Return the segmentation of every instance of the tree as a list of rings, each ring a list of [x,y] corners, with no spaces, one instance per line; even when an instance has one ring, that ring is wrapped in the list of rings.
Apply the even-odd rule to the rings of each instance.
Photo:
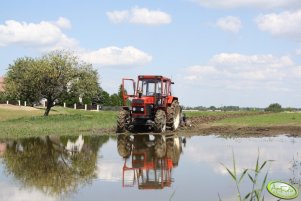
[[[101,93],[101,103],[105,106],[110,106],[110,97],[109,93],[103,90]]]
[[[123,103],[121,98],[120,100],[120,96],[117,94],[115,93],[110,96],[110,100],[111,106],[121,106]]]
[[[265,110],[265,111],[272,112],[281,112],[282,110],[282,106],[280,104],[276,103],[273,103],[269,105]]]
[[[30,102],[38,101],[43,98],[47,99],[47,105],[44,116],[48,116],[51,109],[56,101],[63,99],[66,95],[71,94],[74,96],[81,97],[87,96],[92,98],[97,92],[98,82],[97,73],[90,64],[80,61],[78,57],[69,52],[63,51],[53,51],[39,58],[34,59],[28,57],[17,59],[14,64],[10,65],[8,71],[6,78],[6,88],[8,92],[16,97],[27,100]]]

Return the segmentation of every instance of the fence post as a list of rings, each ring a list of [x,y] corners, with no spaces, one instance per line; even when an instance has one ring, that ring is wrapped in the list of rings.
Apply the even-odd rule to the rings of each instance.
[[[46,105],[46,101],[43,101],[43,106],[45,109]]]
[[[19,106],[21,106],[21,101],[19,99],[18,102]]]
[[[25,100],[24,102],[24,106],[26,107],[27,106],[27,102]]]
[[[74,109],[77,109],[76,102],[74,105]]]
[[[97,110],[98,112],[99,110],[99,106],[98,104],[96,108]]]
[[[85,104],[85,110],[87,110],[87,104]]]
[[[66,108],[66,103],[64,101],[64,108]]]
[[[6,104],[9,104],[9,101],[7,99]]]

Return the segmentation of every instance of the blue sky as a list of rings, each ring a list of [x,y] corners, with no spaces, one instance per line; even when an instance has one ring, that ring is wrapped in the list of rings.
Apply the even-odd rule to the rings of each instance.
[[[20,1],[13,0],[0,2],[0,75],[5,75],[7,67],[18,57],[29,56],[35,57],[55,49],[69,49],[75,51],[82,60],[92,63],[99,71],[101,86],[110,93],[116,93],[122,77],[131,77],[135,78],[140,74],[158,74],[173,78],[175,83],[173,91],[180,99],[181,104],[188,106],[202,105],[207,106],[214,106],[230,105],[264,107],[274,102],[287,106],[301,107],[301,92],[300,88],[301,68],[301,2],[297,0],[223,0],[168,0],[164,1],[120,0],[79,1],[63,0],[42,1],[34,0]]]

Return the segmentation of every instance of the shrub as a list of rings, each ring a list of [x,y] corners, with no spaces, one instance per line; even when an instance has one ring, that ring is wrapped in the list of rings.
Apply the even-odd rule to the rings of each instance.
[[[276,103],[273,103],[269,105],[265,110],[265,111],[272,112],[281,112],[282,110],[282,106],[280,104]]]

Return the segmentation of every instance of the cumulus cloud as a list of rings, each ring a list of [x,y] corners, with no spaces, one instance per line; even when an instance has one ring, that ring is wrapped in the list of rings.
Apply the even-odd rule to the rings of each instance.
[[[242,25],[241,21],[238,17],[230,16],[226,16],[228,17],[224,17],[217,20],[216,25],[216,26],[225,31],[237,33],[241,29]]]
[[[114,23],[120,23],[128,20],[129,16],[129,11],[127,10],[123,10],[121,11],[115,11],[107,12],[106,14],[110,21]]]
[[[71,23],[69,19],[62,17],[60,17],[57,21],[56,23],[59,27],[68,29],[71,28]]]
[[[260,30],[271,33],[272,35],[279,36],[301,40],[301,10],[297,10],[299,11],[287,11],[279,13],[272,13],[258,16],[255,20]]]
[[[84,61],[95,64],[105,66],[123,66],[121,65],[128,66],[143,65],[151,61],[152,60],[152,56],[142,51],[131,46],[129,46],[122,48],[111,46],[112,47],[101,48],[95,51],[87,51],[80,54],[80,56]]]
[[[222,0],[224,1],[218,0],[193,0],[202,6],[206,7],[221,8],[227,9],[243,7],[250,8],[262,8],[266,9],[279,8],[286,8],[291,7],[295,8],[301,6],[301,2],[298,0],[276,0],[278,1],[272,0],[264,0],[266,1],[258,0]]]
[[[166,13],[159,10],[150,10],[146,8],[142,8],[136,7],[129,10],[119,10],[107,12],[106,14],[110,21],[114,23],[121,23],[126,22],[134,24],[155,25],[167,24],[171,23],[172,20],[169,14]]]
[[[71,38],[64,34],[62,29],[69,28],[72,26],[69,20],[61,17],[55,22],[46,21],[42,21],[39,23],[34,23],[20,22],[13,20],[7,20],[4,24],[0,24],[0,46],[7,46],[13,44],[20,45],[26,47],[32,47],[44,49],[54,49],[73,48],[77,46],[77,42],[75,39]]]
[[[289,90],[283,86],[286,79],[297,78],[300,76],[295,72],[299,72],[299,67],[296,66],[289,56],[284,56],[278,57],[271,55],[244,55],[236,53],[222,53],[213,56],[206,65],[197,65],[186,67],[184,71],[185,72],[184,79],[191,83],[196,84],[214,87],[223,87],[233,89],[260,88],[265,88],[271,90]]]

